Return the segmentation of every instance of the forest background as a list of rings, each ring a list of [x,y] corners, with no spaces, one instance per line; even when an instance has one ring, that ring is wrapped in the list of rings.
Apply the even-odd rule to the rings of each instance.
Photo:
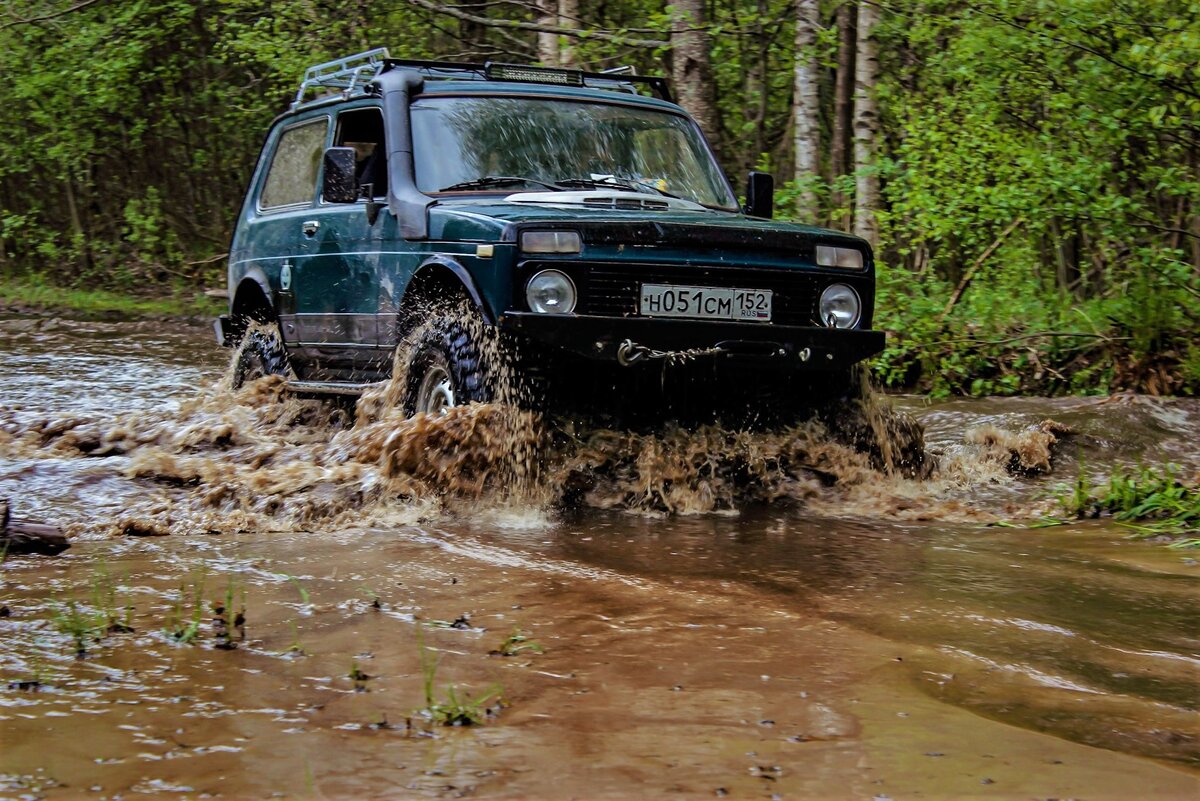
[[[640,0],[275,0],[0,0],[0,299],[61,297],[60,287],[186,297],[223,284],[223,254],[246,183],[271,118],[286,108],[307,65],[380,45],[398,57],[532,62],[597,70],[623,65],[672,78],[680,101],[704,127],[735,186],[754,168],[777,175],[777,216],[859,232],[877,244],[880,288],[876,326],[888,331],[888,349],[872,363],[885,386],[951,394],[1103,392],[1129,389],[1157,394],[1200,394],[1200,1],[1186,0],[694,0],[670,4]]]

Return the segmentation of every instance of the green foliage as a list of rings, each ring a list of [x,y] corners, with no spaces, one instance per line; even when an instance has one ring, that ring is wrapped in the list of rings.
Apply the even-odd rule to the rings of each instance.
[[[307,606],[310,602],[310,597],[307,590],[296,577],[285,573],[285,576],[288,581],[294,585],[298,592],[302,604]]]
[[[1199,390],[1194,380],[1163,381],[1150,369],[1156,361],[1178,363],[1187,335],[1200,321],[1195,300],[1200,272],[1184,261],[1186,214],[1200,199],[1200,186],[1191,167],[1198,114],[1193,52],[1159,49],[1160,31],[1178,29],[1184,42],[1200,35],[1200,20],[1180,2],[1075,0],[1051,4],[1027,0],[992,0],[968,7],[938,0],[900,4],[906,11],[885,16],[884,36],[892,58],[922,65],[919,70],[886,63],[885,126],[899,134],[885,169],[886,231],[896,273],[880,293],[886,321],[892,324],[914,323],[899,307],[899,294],[916,283],[942,301],[986,249],[999,242],[937,334],[925,331],[912,338],[924,345],[922,369],[936,391],[978,394],[1036,389],[1069,391],[1115,383],[1156,392]],[[1042,382],[1028,380],[1033,363],[1017,364],[1013,347],[998,350],[972,343],[945,351],[927,346],[941,339],[995,340],[1041,332],[1092,335],[1021,343],[1044,369]],[[1023,221],[1009,238],[1000,240],[1002,232],[1015,220]],[[885,358],[886,376],[895,376],[897,361]]]
[[[92,604],[97,611],[97,624],[102,633],[133,633],[132,621],[133,605],[119,598],[119,586],[115,579],[109,572],[105,563],[102,559],[93,573],[91,584]]]
[[[1178,537],[1200,531],[1200,484],[1183,482],[1178,476],[1178,467],[1168,466],[1162,472],[1146,467],[1114,474],[1105,486],[1094,488],[1082,470],[1071,494],[1060,499],[1067,513],[1080,518],[1109,515],[1136,530],[1138,536],[1174,535]],[[1198,541],[1193,535],[1181,541],[1185,546]]]
[[[303,657],[308,655],[307,651],[300,640],[298,626],[295,620],[291,621],[292,636],[292,640],[285,653],[290,656],[299,657]]]
[[[1200,39],[1200,14],[1184,0],[1067,0],[1050,4],[1032,0],[991,0],[965,5],[947,0],[900,0],[886,5],[880,29],[881,83],[877,90],[885,140],[876,168],[884,185],[876,326],[889,332],[888,349],[875,361],[876,374],[886,387],[922,389],[939,395],[1082,392],[1126,388],[1157,393],[1200,394],[1193,332],[1200,323],[1200,230],[1195,224],[1200,188],[1194,164],[1200,119],[1200,58],[1186,47]],[[826,224],[844,225],[853,176],[814,177]],[[780,209],[792,208],[801,186],[787,181],[777,197]]]
[[[499,701],[503,691],[498,684],[494,684],[475,694],[463,691],[452,684],[444,687],[440,699],[435,689],[436,677],[439,659],[431,654],[424,641],[423,629],[420,625],[417,630],[419,659],[422,673],[425,705],[414,712],[437,725],[453,726],[481,725],[487,718],[489,701]]]
[[[99,638],[100,629],[94,616],[82,610],[76,601],[72,600],[60,605],[53,619],[57,630],[71,638],[76,658],[82,658],[86,656],[88,645]]]
[[[109,571],[102,559],[93,571],[90,581],[90,606],[85,606],[72,599],[60,604],[54,614],[53,621],[57,630],[71,638],[76,656],[80,658],[85,658],[89,644],[102,641],[107,635],[133,632],[132,620],[133,604],[121,597],[119,584]]]
[[[0,304],[39,308],[68,309],[83,316],[119,315],[123,317],[144,317],[181,316],[211,318],[224,310],[223,304],[194,292],[182,292],[173,297],[145,298],[108,290],[88,289],[65,289],[52,283],[51,279],[41,273],[31,273],[18,278],[0,278]]]
[[[516,626],[512,631],[492,654],[508,657],[518,655],[524,652],[536,653],[540,654],[545,652],[540,644],[532,640]]]
[[[191,587],[186,582],[180,585],[177,597],[172,605],[165,631],[168,637],[180,644],[193,644],[201,637],[201,622],[204,616],[204,598],[206,575],[204,571],[200,571],[191,581]],[[190,606],[190,611],[185,611],[185,606]],[[191,603],[187,604],[189,598]]]

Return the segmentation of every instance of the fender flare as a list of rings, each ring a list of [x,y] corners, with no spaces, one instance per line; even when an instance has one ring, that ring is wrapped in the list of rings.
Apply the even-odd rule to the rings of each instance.
[[[261,268],[256,266],[249,268],[239,281],[233,294],[230,298],[230,315],[234,316],[237,300],[248,283],[254,283],[261,292],[272,318],[277,315],[272,289],[269,281]]]
[[[456,259],[446,256],[438,255],[425,260],[414,272],[405,289],[405,297],[407,298],[409,290],[422,274],[432,269],[441,268],[449,270],[459,281],[467,293],[473,305],[488,325],[493,327],[496,323],[496,316],[487,304],[470,272]]]

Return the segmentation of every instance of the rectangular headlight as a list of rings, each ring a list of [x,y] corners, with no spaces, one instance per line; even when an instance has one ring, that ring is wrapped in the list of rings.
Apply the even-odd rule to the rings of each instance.
[[[526,253],[557,254],[576,254],[581,252],[581,238],[579,233],[575,231],[526,231],[521,234],[520,242],[521,250]]]
[[[862,270],[864,266],[863,254],[860,250],[826,245],[816,245],[816,263],[820,266]]]

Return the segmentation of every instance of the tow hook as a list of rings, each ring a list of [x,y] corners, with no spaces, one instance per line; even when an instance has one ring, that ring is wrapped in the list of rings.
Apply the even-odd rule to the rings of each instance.
[[[617,360],[620,365],[624,367],[630,366],[641,360],[645,355],[642,349],[629,339],[625,339],[618,347],[617,352]]]
[[[688,362],[700,357],[715,356],[728,352],[728,348],[718,345],[707,348],[697,348],[675,351],[663,351],[647,347],[626,339],[617,347],[617,362],[624,368],[645,360],[662,360],[669,364]]]

